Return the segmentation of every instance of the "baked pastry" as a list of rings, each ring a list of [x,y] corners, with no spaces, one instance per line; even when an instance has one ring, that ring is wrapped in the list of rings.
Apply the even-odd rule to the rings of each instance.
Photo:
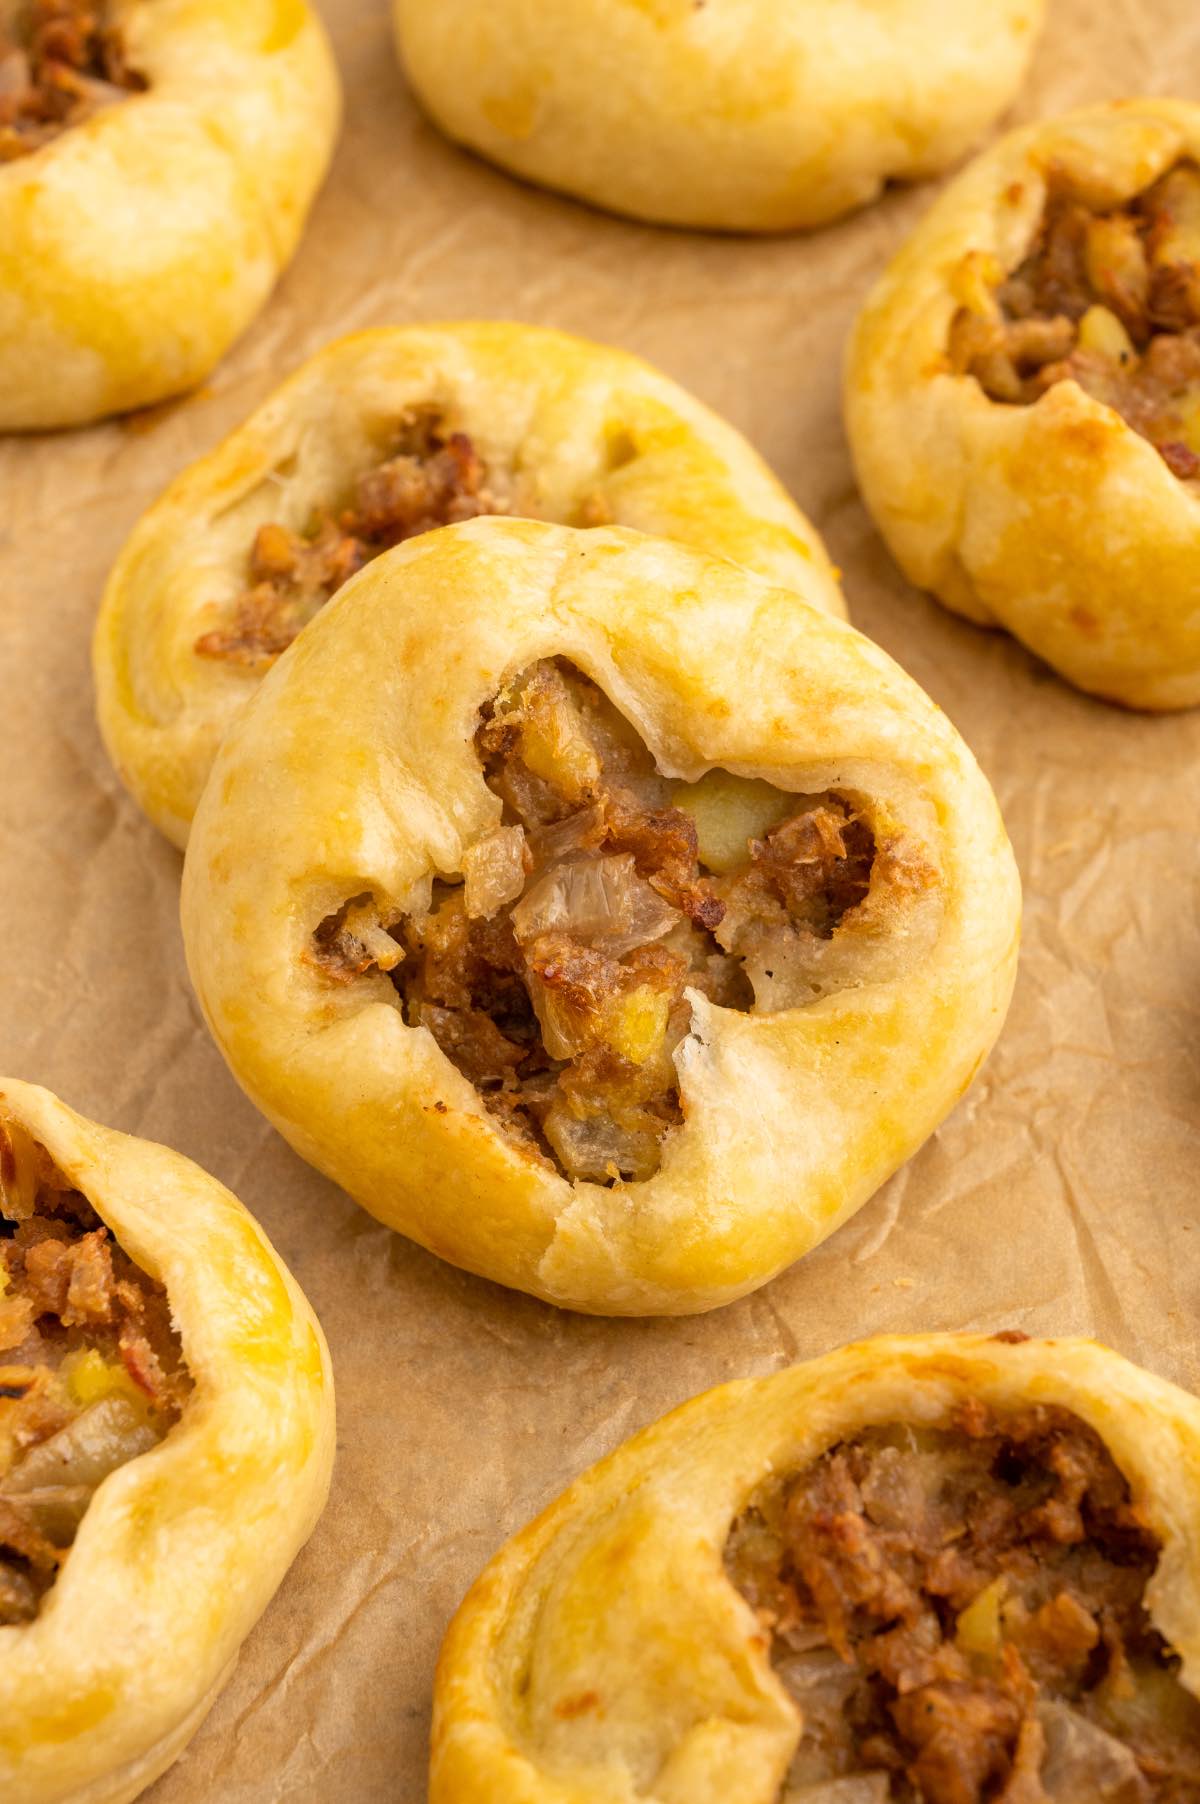
[[[452,324],[369,331],[335,342],[309,361],[218,450],[183,473],[135,530],[108,583],[96,639],[95,666],[102,731],[120,774],[151,818],[182,846],[220,738],[269,665],[341,582],[382,548],[438,525],[496,511],[531,514],[572,524],[618,523],[705,546],[797,591],[832,614],[845,612],[837,582],[818,536],[740,435],[667,378],[630,355],[557,332],[513,324]]]
[[[257,313],[293,252],[335,142],[341,97],[331,50],[305,0],[7,0],[0,22],[0,430],[70,426],[162,400],[200,383]]]
[[[1200,1408],[1194,1398],[1093,1342],[999,1334],[872,1339],[769,1377],[721,1386],[687,1403],[591,1469],[499,1553],[464,1601],[443,1645],[435,1691],[430,1804],[777,1804],[1164,1804],[1200,1796]]]
[[[841,0],[751,0],[706,6],[699,0],[514,0],[392,0],[398,48],[416,95],[450,137],[522,176],[615,211],[661,223],[743,231],[774,231],[819,225],[876,198],[887,181],[934,175],[964,154],[1014,96],[1042,20],[1042,0]]]
[[[183,874],[183,928],[192,980],[216,1039],[240,1084],[298,1151],[386,1222],[457,1264],[571,1308],[616,1314],[697,1312],[752,1290],[831,1232],[918,1146],[966,1087],[999,1029],[1012,985],[1020,904],[1013,860],[990,788],[944,716],[882,652],[843,623],[730,564],[639,533],[487,518],[445,528],[380,556],[300,636],[225,739],[197,814]]]
[[[268,1603],[324,1506],[333,1455],[333,1387],[324,1340],[312,1311],[261,1231],[234,1197],[193,1163],[166,1149],[87,1122],[41,1088],[7,1079],[0,1083],[0,1795],[10,1804],[128,1804],[181,1753],[234,1668],[241,1643]]]
[[[855,330],[847,370],[847,423],[864,498],[905,575],[970,620],[1005,627],[1076,686],[1107,699],[1146,709],[1175,709],[1200,702],[1200,621],[1194,605],[1200,557],[1200,105],[1145,99],[1090,108],[1016,132],[983,156],[949,187],[876,288]]]

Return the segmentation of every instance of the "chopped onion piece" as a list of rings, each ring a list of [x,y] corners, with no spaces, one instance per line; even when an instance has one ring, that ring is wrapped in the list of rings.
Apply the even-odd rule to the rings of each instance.
[[[1059,1701],[1040,1704],[1037,1713],[1046,1737],[1046,1752],[1040,1777],[1043,1788],[1055,1804],[1144,1804],[1151,1794],[1131,1749],[1077,1711]]]
[[[111,1472],[156,1445],[160,1437],[135,1405],[123,1397],[111,1396],[90,1406],[61,1430],[32,1447],[0,1482],[0,1495],[14,1498],[50,1487],[95,1487]]]
[[[547,1112],[543,1122],[543,1131],[569,1177],[607,1183],[616,1174],[629,1179],[642,1179],[651,1176],[660,1164],[661,1136],[650,1131],[624,1130],[605,1115],[579,1120],[563,1106],[556,1105]]]
[[[594,852],[603,841],[605,830],[603,814],[597,805],[572,812],[560,820],[538,827],[531,837],[532,847],[537,864],[548,865],[578,852]]]
[[[130,90],[99,77],[91,76],[76,72],[75,79],[80,95],[94,108],[111,105],[128,100],[130,96]]]
[[[855,1775],[811,1784],[785,1787],[779,1804],[888,1804],[890,1793],[889,1777],[885,1771]]]
[[[0,1499],[17,1510],[37,1532],[58,1548],[69,1546],[74,1539],[80,1523],[94,1494],[94,1485],[54,1485],[10,1495],[0,1493]]]
[[[33,1217],[42,1173],[42,1160],[38,1144],[19,1122],[6,1114],[0,1114],[0,1210],[8,1219],[20,1222]]]
[[[368,964],[374,964],[381,972],[388,972],[401,963],[405,956],[403,948],[387,931],[383,923],[378,902],[370,895],[366,899],[349,903],[342,914],[341,933],[354,941],[369,955]]]
[[[525,834],[520,826],[500,826],[463,851],[462,862],[466,914],[472,918],[487,918],[520,896],[525,882]]]
[[[564,932],[615,957],[665,936],[681,918],[636,872],[633,855],[626,853],[558,864],[548,869],[512,911],[513,928],[519,941],[527,943],[549,932]]]
[[[838,1712],[859,1683],[859,1675],[855,1666],[846,1662],[827,1644],[806,1651],[788,1654],[777,1662],[776,1671],[784,1686],[805,1713],[824,1706]]]
[[[13,98],[23,95],[31,84],[31,72],[28,56],[18,48],[13,48],[0,57],[0,99]]]

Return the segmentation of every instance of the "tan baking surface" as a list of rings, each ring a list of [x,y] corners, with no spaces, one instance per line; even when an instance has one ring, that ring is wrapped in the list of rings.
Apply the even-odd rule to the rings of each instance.
[[[488,1555],[581,1468],[676,1401],[728,1376],[768,1371],[868,1331],[971,1327],[1095,1333],[1167,1377],[1200,1387],[1200,899],[1196,845],[1200,715],[1155,721],[1125,716],[1070,693],[1010,643],[959,623],[899,581],[856,500],[839,420],[837,362],[857,298],[932,194],[908,193],[817,237],[759,243],[690,237],[630,226],[524,188],[449,148],[413,112],[394,67],[382,0],[325,0],[347,88],[348,126],[332,177],[294,267],[263,318],[200,396],[150,418],[0,449],[0,1070],[46,1083],[87,1114],[181,1148],[232,1186],[265,1224],[322,1316],[338,1371],[341,1454],[330,1508],[189,1754],[146,1796],[156,1804],[268,1804],[335,1797],[356,1804],[423,1798],[430,1681],[447,1617]],[[176,914],[179,860],[126,801],[107,765],[92,720],[87,641],[104,572],[136,516],[178,468],[236,424],[294,362],[335,334],[362,325],[475,314],[510,315],[602,336],[654,359],[746,430],[827,534],[858,625],[874,635],[945,705],[995,782],[1026,881],[1025,962],[1007,1032],[969,1097],[921,1154],[834,1240],[758,1295],[710,1318],[636,1324],[574,1319],[454,1271],[375,1224],[292,1155],[244,1102],[207,1038],[186,984]],[[1019,110],[1024,117],[1135,89],[1200,95],[1200,10],[1188,0],[1050,0],[1051,21]]]

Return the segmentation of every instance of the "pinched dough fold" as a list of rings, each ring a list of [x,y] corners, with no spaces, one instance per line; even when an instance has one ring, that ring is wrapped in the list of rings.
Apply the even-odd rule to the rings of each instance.
[[[968,1085],[1000,1028],[1013,980],[1020,913],[1017,875],[992,792],[947,719],[879,649],[793,593],[678,545],[615,528],[582,531],[519,520],[481,519],[428,534],[377,558],[304,630],[230,730],[201,803],[184,867],[183,921],[191,978],[218,1043],[243,1087],[294,1146],[377,1215],[453,1262],[569,1307],[620,1314],[700,1311],[746,1293],[824,1238],[915,1150]],[[505,1065],[470,1064],[504,1052],[478,1020],[468,1046],[447,1013],[467,1005],[490,1010],[520,1070],[543,1070],[583,1118],[594,1100],[562,1061],[581,1055],[624,1081],[666,1053],[677,1103],[638,1093],[663,1120],[657,1169],[629,1182],[621,1148],[609,1181],[570,1180],[545,1147],[509,1132],[493,1106],[506,1100]],[[558,834],[581,832],[578,807],[599,816],[608,909],[631,907],[652,956],[612,944],[610,920],[580,926],[589,907],[576,864],[515,905],[516,951],[465,972],[466,996],[443,986],[449,930],[513,902],[523,874],[558,870]],[[565,668],[585,711],[601,704],[630,761],[650,760],[649,832],[630,793],[590,768],[587,725],[523,729],[518,716],[536,671]],[[480,761],[516,743],[527,795],[558,794],[543,824],[525,814],[528,861],[507,885],[514,777]],[[709,881],[724,861],[712,819],[728,821],[770,786],[781,799],[739,835],[743,875]],[[787,944],[790,991],[758,938],[719,942],[746,897]],[[531,983],[542,1048],[519,995],[500,996],[489,970]],[[817,907],[799,875],[825,857],[834,887]],[[742,958],[756,996],[725,987],[724,954]],[[575,804],[553,790],[568,752],[580,789]],[[585,942],[582,955],[537,937],[564,925]],[[408,987],[413,960],[434,950],[440,970]],[[678,946],[695,975],[674,980],[666,963]],[[525,1088],[527,1122],[555,1098]],[[544,1130],[561,1154],[566,1124],[560,1111]],[[664,857],[664,844],[693,848],[679,866]]]
[[[241,1644],[271,1599],[321,1512],[328,1490],[334,1447],[333,1381],[321,1328],[294,1281],[244,1207],[212,1177],[176,1153],[86,1121],[40,1087],[5,1079],[0,1082],[0,1119],[15,1122],[24,1149],[36,1141],[63,1179],[84,1195],[113,1241],[165,1293],[190,1380],[180,1418],[160,1442],[108,1473],[88,1502],[72,1546],[32,1620],[0,1628],[0,1793],[15,1804],[129,1804],[181,1753],[234,1668]],[[3,1136],[0,1157],[12,1158],[9,1137]],[[15,1174],[5,1169],[6,1201]]]
[[[1091,108],[1024,128],[985,153],[951,184],[892,264],[868,301],[853,334],[846,371],[847,424],[863,497],[906,576],[969,620],[1006,628],[1068,680],[1092,694],[1136,708],[1169,710],[1200,702],[1200,612],[1195,604],[1200,528],[1200,107],[1185,101],[1146,98]]]

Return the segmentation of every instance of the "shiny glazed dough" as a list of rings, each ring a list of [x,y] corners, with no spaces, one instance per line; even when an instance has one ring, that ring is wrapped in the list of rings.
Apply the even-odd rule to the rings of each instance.
[[[322,1510],[328,1492],[334,1445],[333,1381],[321,1328],[294,1281],[241,1203],[199,1167],[170,1150],[87,1122],[40,1087],[2,1079],[0,1105],[44,1145],[136,1263],[165,1286],[195,1388],[181,1420],[162,1443],[105,1478],[90,1503],[64,1567],[33,1623],[0,1628],[0,1793],[8,1804],[128,1804],[179,1756],[232,1672],[241,1644],[271,1599]]]
[[[634,532],[485,519],[431,533],[385,554],[359,574],[287,651],[226,738],[196,818],[183,876],[183,925],[192,980],[218,1044],[244,1089],[298,1151],[382,1219],[454,1263],[566,1306],[613,1315],[706,1310],[753,1289],[829,1234],[919,1145],[966,1088],[999,1030],[1011,991],[1018,939],[1019,882],[993,795],[972,757],[942,714],[884,653],[849,627],[731,565]],[[307,956],[320,921],[362,891],[405,913],[501,819],[471,743],[481,707],[515,671],[559,654],[592,678],[636,728],[664,774],[694,781],[714,766],[803,793],[838,783],[881,800],[913,834],[938,874],[933,935],[917,933],[904,908],[884,918],[857,985],[769,1016],[718,1007],[692,992],[692,1030],[675,1054],[685,1118],[654,1177],[613,1188],[568,1180],[501,1134],[473,1086],[422,1027],[406,1026],[395,987],[377,969],[332,986]]]
[[[678,225],[764,232],[819,225],[875,198],[887,180],[933,175],[964,154],[1014,96],[1041,21],[1042,0],[693,0],[439,0],[392,0],[398,46],[413,88],[447,134],[520,175],[622,213]]]
[[[1012,1345],[981,1336],[934,1336],[868,1340],[767,1378],[711,1389],[644,1431],[581,1477],[497,1555],[462,1604],[441,1652],[435,1694],[430,1804],[775,1804],[799,1736],[798,1713],[769,1664],[761,1624],[725,1575],[721,1556],[730,1525],[761,1482],[807,1466],[836,1441],[875,1424],[904,1421],[923,1427],[948,1426],[954,1407],[975,1398],[1002,1411],[1035,1402],[1068,1408],[1099,1433],[1164,1548],[1146,1597],[1153,1622],[1182,1660],[1182,1683],[1200,1696],[1200,1404],[1092,1341],[1048,1340]]]
[[[335,142],[341,101],[337,73],[322,28],[305,0],[120,0],[114,10],[132,65],[148,78],[149,87],[97,112],[32,153],[0,166],[0,430],[68,426],[161,400],[200,383],[257,313],[294,251]]]
[[[705,547],[791,588],[832,614],[845,613],[840,590],[819,538],[742,436],[670,380],[631,355],[557,332],[512,324],[451,324],[368,331],[333,343],[307,362],[223,446],[185,471],[136,527],[108,582],[96,636],[94,659],[101,730],[122,778],[157,825],[182,846],[218,745],[261,674],[196,655],[195,642],[247,584],[247,559],[257,526],[275,520],[301,531],[316,504],[338,502],[358,470],[379,457],[404,410],[431,401],[445,407],[451,426],[468,433],[517,511],[575,522],[586,503],[597,499],[614,522]]]
[[[1140,100],[1090,108],[1016,132],[983,155],[946,190],[870,296],[853,335],[846,373],[846,420],[864,499],[904,573],[955,611],[980,624],[1003,626],[1079,688],[1132,707],[1167,710],[1200,703],[1200,615],[1195,604],[1200,558],[1200,486],[1181,483],[1149,442],[1072,380],[1060,381],[1033,405],[998,405],[972,376],[951,374],[947,357],[950,327],[961,302],[954,276],[972,251],[995,258],[1001,272],[1018,267],[1034,240],[1046,200],[1048,170],[1062,171],[1096,206],[1114,206],[1149,185],[1181,158],[1200,158],[1200,106],[1173,100]]]

